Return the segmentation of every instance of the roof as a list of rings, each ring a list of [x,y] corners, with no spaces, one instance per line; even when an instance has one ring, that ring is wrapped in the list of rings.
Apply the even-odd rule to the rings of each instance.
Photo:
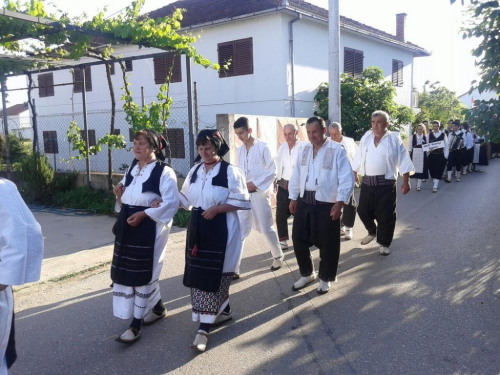
[[[28,110],[28,104],[26,101],[25,103],[17,104],[7,108],[7,116],[13,116],[18,115]],[[3,110],[0,110],[0,116],[3,116]]]
[[[302,0],[247,0],[243,1],[225,0],[179,0],[149,13],[150,18],[155,18],[169,16],[176,8],[185,9],[186,11],[183,15],[182,28],[193,28],[217,21],[230,20],[237,17],[252,16],[259,12],[263,12],[289,10],[307,15],[328,23],[328,10]],[[363,34],[370,37],[392,43],[411,50],[417,56],[429,56],[430,52],[426,51],[425,49],[407,41],[403,41],[395,36],[386,32],[346,17],[340,16],[341,28]]]

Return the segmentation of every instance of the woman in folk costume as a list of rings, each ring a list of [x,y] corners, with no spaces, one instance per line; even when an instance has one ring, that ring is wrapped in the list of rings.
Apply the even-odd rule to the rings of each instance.
[[[164,163],[166,143],[162,135],[150,130],[143,130],[135,133],[133,150],[135,158],[126,175],[114,189],[117,200],[116,210],[119,214],[116,229],[116,237],[111,272],[113,283],[113,308],[115,316],[122,319],[133,319],[128,329],[116,341],[131,344],[141,337],[141,326],[155,323],[166,315],[159,288],[159,280],[173,217],[179,207],[176,173]],[[154,202],[160,200],[161,204],[151,207]]]
[[[447,135],[443,132],[440,131],[440,122],[436,120],[437,121],[432,121],[432,125],[433,131],[431,131],[427,138],[428,143],[438,142],[442,141],[444,146],[443,148],[434,149],[429,152],[428,159],[428,165],[429,173],[433,181],[433,187],[432,192],[436,193],[438,190],[439,181],[443,178],[443,172],[444,172],[449,154],[449,148]]]
[[[412,150],[418,149],[422,149],[422,145],[427,143],[426,134],[426,129],[423,124],[419,124],[409,143],[409,151],[414,165],[423,165],[421,172],[417,170],[417,166],[415,166],[416,173],[411,176],[411,178],[417,178],[417,185],[416,190],[421,192],[421,187],[422,181],[428,178],[427,156],[427,152],[417,153]],[[421,158],[421,160],[416,160],[417,158]]]
[[[12,286],[38,281],[40,274],[44,250],[43,237],[40,226],[18,192],[16,185],[8,180],[0,178],[0,301],[0,375],[8,375],[8,370],[13,364],[17,357],[15,345],[15,334],[14,303]],[[3,137],[0,136],[0,153],[2,150]]]
[[[250,199],[244,175],[240,169],[221,159],[230,149],[217,130],[208,129],[199,132],[196,142],[201,163],[193,167],[186,178],[180,193],[181,204],[191,212],[186,243],[184,285],[191,288],[192,320],[200,323],[192,348],[201,352],[206,349],[210,327],[232,319],[229,303],[229,289],[242,249],[242,236],[236,210],[250,209]]]

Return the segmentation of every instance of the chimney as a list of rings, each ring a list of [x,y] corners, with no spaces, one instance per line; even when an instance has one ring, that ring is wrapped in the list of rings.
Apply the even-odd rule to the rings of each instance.
[[[405,42],[405,21],[407,14],[405,13],[398,13],[400,14],[396,14],[396,38],[401,41]]]

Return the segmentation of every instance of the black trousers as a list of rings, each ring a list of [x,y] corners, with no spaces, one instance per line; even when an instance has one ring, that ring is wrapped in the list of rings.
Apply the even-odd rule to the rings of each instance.
[[[451,151],[450,149],[450,151],[447,164],[447,171],[452,171],[453,167],[456,167],[456,171],[460,173],[462,165],[461,155],[461,151],[459,150],[455,150]]]
[[[397,197],[396,188],[396,184],[392,185],[378,186],[369,186],[363,183],[361,186],[358,209],[358,214],[369,234],[377,236],[377,242],[382,246],[390,247],[393,239],[396,221],[396,201]]]
[[[354,192],[354,190],[351,195],[349,200],[349,204],[343,206],[343,213],[341,221],[342,225],[347,227],[349,228],[353,228],[354,226],[356,216],[357,208],[357,203],[355,199]]]
[[[321,280],[326,281],[334,281],[336,277],[339,259],[340,249],[340,220],[331,220],[330,213],[334,203],[325,203],[319,202],[315,205],[308,204],[299,198],[297,201],[297,205],[293,224],[292,237],[295,255],[298,263],[301,276],[309,276],[313,273],[314,269],[311,253],[309,247],[312,245],[319,247],[320,259],[318,275]]]
[[[288,190],[285,189],[278,185],[278,189],[276,197],[276,222],[279,240],[280,241],[284,241],[289,239],[288,226],[288,219],[291,215],[289,208],[290,203],[289,194]]]

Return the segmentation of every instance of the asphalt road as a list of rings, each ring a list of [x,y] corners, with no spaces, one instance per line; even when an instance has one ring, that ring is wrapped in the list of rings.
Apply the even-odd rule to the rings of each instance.
[[[500,374],[500,189],[500,160],[496,159],[480,173],[464,176],[461,183],[441,184],[438,194],[431,193],[432,182],[425,182],[421,191],[398,196],[398,221],[390,257],[380,256],[375,242],[362,248],[359,243],[366,232],[358,218],[352,241],[343,241],[338,280],[328,294],[319,297],[313,285],[300,292],[293,292],[290,287],[299,276],[293,250],[286,252],[286,266],[274,273],[269,271],[270,255],[262,246],[262,238],[254,232],[246,243],[241,280],[231,285],[231,305],[236,319],[211,333],[207,352],[195,355],[190,348],[197,326],[191,319],[189,290],[182,286],[183,258],[183,242],[170,242],[161,281],[162,295],[168,311],[167,318],[150,327],[144,327],[142,339],[131,347],[117,343],[113,340],[126,329],[127,323],[113,317],[109,274],[106,268],[56,282],[48,282],[16,292],[16,327],[19,358],[10,375],[117,374],[371,374]],[[61,239],[72,240],[80,234],[89,237],[89,248],[110,242],[107,238],[95,244],[96,238],[80,227],[73,234],[61,233]],[[313,255],[317,264],[318,250]]]

